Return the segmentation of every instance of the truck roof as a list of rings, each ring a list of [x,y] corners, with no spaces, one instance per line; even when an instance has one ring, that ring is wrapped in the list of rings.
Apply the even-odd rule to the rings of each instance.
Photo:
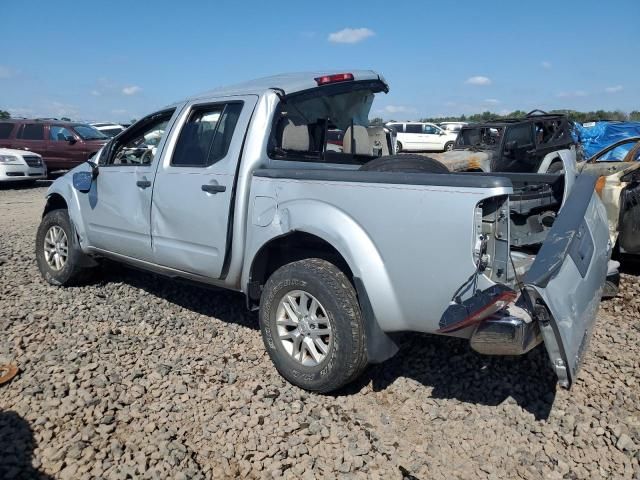
[[[220,87],[184,99],[188,101],[209,97],[213,97],[243,95],[261,95],[267,91],[275,89],[283,90],[286,95],[319,87],[315,79],[323,76],[344,73],[349,73],[353,75],[355,81],[378,80],[382,81],[388,88],[388,85],[382,76],[371,70],[342,70],[340,71],[326,71],[286,73],[261,78],[233,85]]]

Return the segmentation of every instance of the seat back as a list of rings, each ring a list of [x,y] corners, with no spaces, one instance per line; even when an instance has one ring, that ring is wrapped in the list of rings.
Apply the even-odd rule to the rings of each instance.
[[[301,125],[297,126],[290,120],[286,120],[286,124],[282,132],[281,148],[284,150],[288,150],[306,152],[310,150],[310,137],[307,125]]]
[[[366,127],[359,125],[352,125],[346,129],[343,139],[343,152],[364,155],[372,155],[373,150],[369,139],[369,135]]]

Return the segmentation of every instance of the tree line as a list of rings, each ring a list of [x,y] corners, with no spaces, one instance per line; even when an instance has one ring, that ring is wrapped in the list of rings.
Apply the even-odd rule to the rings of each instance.
[[[572,110],[552,110],[547,113],[564,114],[568,116],[570,120],[581,123],[593,121],[640,121],[640,111],[635,110],[628,113],[618,110],[613,111],[601,110],[583,112]],[[506,118],[516,118],[526,116],[528,112],[517,110],[504,115],[488,111],[469,115],[450,116],[438,117],[429,117],[420,119],[419,122],[438,123],[452,121],[475,122],[485,122],[493,120],[498,120]],[[371,120],[369,124],[376,125],[382,125],[386,122],[381,118],[378,117]]]

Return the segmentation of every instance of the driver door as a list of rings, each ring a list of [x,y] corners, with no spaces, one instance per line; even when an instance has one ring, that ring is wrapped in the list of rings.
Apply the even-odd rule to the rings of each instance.
[[[164,145],[165,134],[173,122],[178,109],[170,109],[153,114],[143,119],[129,129],[126,133],[104,147],[99,160],[99,173],[88,193],[80,196],[81,208],[89,245],[95,249],[144,261],[152,261],[150,226],[151,200],[157,160]]]
[[[427,150],[443,150],[442,137],[439,130],[433,125],[424,125],[424,132],[422,136],[423,140],[424,148]]]

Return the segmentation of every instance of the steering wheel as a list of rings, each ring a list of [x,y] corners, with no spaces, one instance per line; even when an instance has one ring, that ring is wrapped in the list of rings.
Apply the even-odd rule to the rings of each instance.
[[[155,146],[154,148],[150,148],[145,151],[140,158],[140,163],[143,165],[149,165],[151,164],[154,157],[155,151]]]

